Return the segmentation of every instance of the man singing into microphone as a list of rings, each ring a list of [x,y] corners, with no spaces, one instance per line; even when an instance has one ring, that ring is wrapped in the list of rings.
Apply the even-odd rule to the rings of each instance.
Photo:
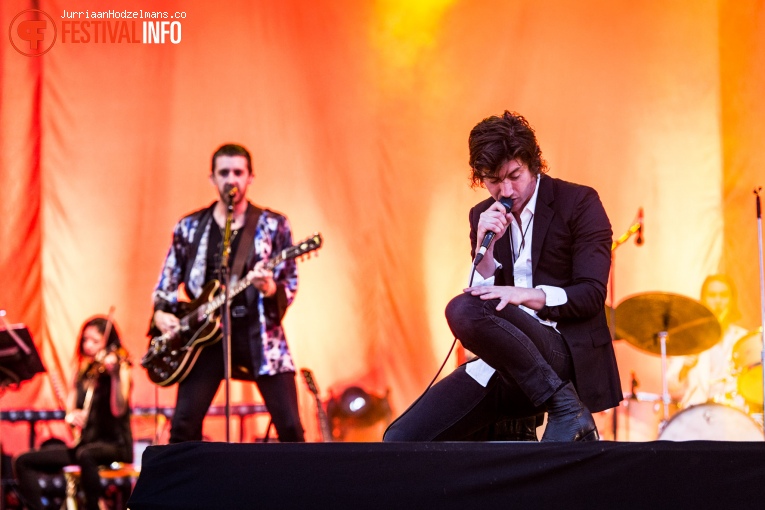
[[[502,116],[492,116],[478,123],[469,134],[469,147],[473,186],[485,187],[491,196],[470,210],[472,257],[476,256],[479,243],[486,244],[485,253],[475,265],[470,286],[448,304],[445,314],[452,333],[479,358],[463,365],[432,387],[385,432],[385,441],[460,441],[491,425],[512,420],[531,419],[547,411],[548,419],[542,442],[564,442],[598,440],[598,433],[591,414],[618,405],[622,398],[618,370],[604,310],[610,264],[611,226],[597,193],[593,189],[546,176],[546,168],[534,131],[523,116],[506,111]]]
[[[231,320],[231,376],[236,379],[253,381],[257,384],[281,442],[304,441],[303,429],[299,417],[294,365],[287,343],[281,321],[297,290],[297,268],[294,259],[283,261],[270,271],[264,266],[267,260],[293,244],[291,230],[286,217],[271,210],[258,208],[246,199],[247,188],[254,179],[249,151],[239,145],[228,144],[220,147],[213,155],[210,180],[216,189],[219,199],[210,206],[187,215],[176,224],[171,245],[158,282],[153,294],[154,310],[152,329],[165,333],[178,331],[183,307],[179,300],[179,287],[183,282],[185,293],[192,298],[198,297],[206,283],[215,280],[222,281],[221,258],[228,206],[233,205],[229,264],[232,280],[247,277],[253,284],[235,297],[230,304]],[[203,419],[224,375],[223,345],[220,341],[203,348],[178,387],[177,402],[172,422],[170,443],[201,439]]]

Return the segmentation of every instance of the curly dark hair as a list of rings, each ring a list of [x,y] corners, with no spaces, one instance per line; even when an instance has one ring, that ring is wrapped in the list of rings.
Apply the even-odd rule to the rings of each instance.
[[[471,180],[473,188],[482,185],[484,179],[496,177],[500,167],[508,161],[518,158],[526,164],[534,176],[547,171],[547,163],[542,157],[542,153],[537,141],[534,130],[523,116],[515,112],[505,111],[502,116],[491,116],[478,123],[471,131],[469,137],[470,166],[472,170]]]
[[[252,175],[252,169],[251,156],[248,150],[242,146],[237,144],[224,144],[216,150],[212,157],[211,169],[211,173],[214,173],[216,158],[219,156],[242,156],[246,158],[248,167],[248,173]]]

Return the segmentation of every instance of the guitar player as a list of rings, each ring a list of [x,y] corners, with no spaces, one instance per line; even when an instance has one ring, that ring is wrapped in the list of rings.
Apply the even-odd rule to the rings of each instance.
[[[210,180],[217,192],[218,200],[210,206],[183,217],[174,228],[172,242],[153,295],[154,309],[152,333],[181,333],[179,317],[183,316],[184,304],[179,299],[179,287],[183,284],[185,293],[192,299],[198,299],[209,281],[221,280],[221,252],[229,200],[234,204],[229,265],[232,269],[232,280],[247,277],[253,283],[231,301],[231,378],[256,382],[281,442],[303,442],[304,434],[299,415],[294,365],[281,322],[287,308],[294,299],[298,283],[295,259],[285,260],[271,270],[266,265],[267,259],[293,244],[291,230],[286,216],[267,209],[260,209],[246,199],[247,189],[254,179],[250,153],[241,145],[225,144],[213,154]],[[205,415],[224,376],[223,342],[218,341],[204,347],[179,380],[176,407],[171,426],[170,443],[202,439],[202,426]]]

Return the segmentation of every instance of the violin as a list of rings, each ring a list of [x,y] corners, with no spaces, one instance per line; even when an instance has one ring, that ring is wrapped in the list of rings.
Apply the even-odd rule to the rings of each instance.
[[[81,363],[78,375],[83,384],[85,391],[84,402],[81,411],[85,414],[79,431],[72,424],[72,430],[75,441],[73,446],[77,447],[82,439],[81,431],[85,429],[91,411],[95,389],[98,384],[98,377],[107,371],[107,359],[111,356],[116,356],[116,363],[113,365],[119,369],[123,363],[132,364],[129,359],[127,351],[122,346],[117,346],[112,344],[96,353],[92,360],[88,363]],[[114,307],[112,306],[109,311],[103,336],[108,341],[111,335],[112,325],[113,321]]]
[[[97,384],[97,380],[100,375],[106,372],[106,365],[105,360],[110,354],[115,354],[117,358],[116,366],[120,366],[124,363],[132,365],[127,352],[124,348],[111,345],[97,353],[92,361],[84,370],[81,376],[84,382],[85,390],[85,396],[82,408],[85,416],[83,424],[81,428],[84,429],[90,415],[92,407],[94,394]],[[78,445],[82,437],[80,432],[76,431],[73,426],[72,430],[75,438],[75,447]]]
[[[126,363],[130,366],[132,366],[127,350],[123,347],[118,347],[114,345],[111,345],[106,348],[98,352],[94,357],[93,361],[87,366],[83,372],[83,376],[85,379],[92,380],[96,378],[100,375],[106,372],[106,358],[112,354],[116,355],[117,360],[116,365],[121,365],[122,363]]]

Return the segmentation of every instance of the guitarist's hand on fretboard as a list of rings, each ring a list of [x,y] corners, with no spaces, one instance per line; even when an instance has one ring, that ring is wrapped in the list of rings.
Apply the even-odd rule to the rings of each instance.
[[[158,310],[154,314],[154,323],[157,328],[163,334],[173,333],[180,328],[180,319],[173,314]]]
[[[267,261],[263,260],[257,262],[254,268],[246,275],[247,281],[250,281],[257,290],[266,297],[271,297],[277,292],[277,285],[273,278],[273,272],[266,267]]]

